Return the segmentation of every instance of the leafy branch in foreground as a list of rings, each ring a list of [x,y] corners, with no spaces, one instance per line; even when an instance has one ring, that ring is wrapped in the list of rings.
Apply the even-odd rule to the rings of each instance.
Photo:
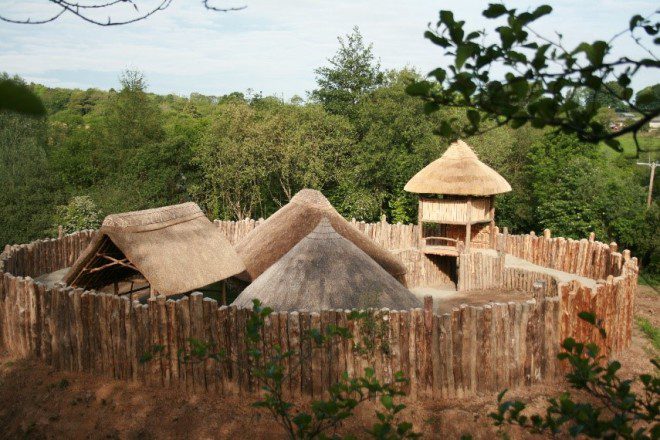
[[[485,17],[492,20],[504,18],[505,22],[494,28],[497,35],[493,41],[485,30],[465,29],[465,21],[455,19],[452,11],[442,10],[436,25],[424,34],[431,42],[443,48],[454,62],[447,68],[439,67],[429,72],[429,80],[415,81],[407,87],[408,94],[422,98],[425,102],[425,112],[432,113],[443,107],[465,108],[466,123],[454,118],[442,122],[439,132],[448,137],[472,136],[502,125],[518,128],[528,124],[535,128],[551,127],[589,142],[605,141],[610,147],[621,150],[616,138],[630,132],[635,138],[638,155],[641,150],[636,136],[639,130],[652,119],[660,114],[660,105],[648,105],[654,96],[644,93],[634,99],[630,81],[641,69],[658,69],[660,60],[647,45],[660,45],[660,23],[651,21],[660,11],[645,17],[636,15],[630,19],[628,27],[606,41],[583,42],[574,47],[565,47],[561,33],[553,39],[539,34],[532,26],[540,18],[553,12],[550,6],[542,5],[530,12],[507,8],[503,3],[493,3],[482,12]],[[598,97],[610,98],[621,102],[639,116],[632,122],[613,133],[597,116],[607,101]],[[627,34],[647,55],[638,59],[630,56],[612,57],[613,41]],[[586,90],[590,92],[590,98],[585,100],[579,95]],[[494,72],[503,72],[500,78],[494,78]]]
[[[571,369],[566,375],[567,380],[573,389],[583,392],[590,397],[590,401],[577,401],[567,392],[561,393],[558,397],[549,399],[545,415],[536,414],[528,416],[523,413],[527,406],[521,401],[502,401],[506,390],[498,394],[498,409],[489,416],[495,420],[495,426],[518,425],[532,433],[541,433],[548,432],[554,435],[567,431],[572,437],[583,436],[590,438],[656,439],[660,437],[660,377],[658,373],[660,365],[656,359],[651,360],[656,374],[643,374],[635,379],[622,379],[618,373],[622,365],[617,360],[609,361],[601,353],[598,344],[576,342],[573,338],[568,338],[561,343],[564,351],[558,355],[558,359],[567,361]],[[604,340],[606,336],[605,331],[592,313],[582,312],[579,317],[597,327]]]
[[[298,358],[300,364],[310,358],[292,350],[283,350],[281,346],[275,345],[264,351],[262,330],[273,309],[262,306],[259,300],[254,299],[252,312],[246,324],[246,342],[249,359],[248,366],[228,357],[225,350],[215,350],[213,344],[195,339],[189,339],[190,349],[179,350],[178,357],[182,363],[198,363],[210,359],[216,361],[230,360],[239,368],[248,368],[250,376],[260,385],[262,393],[253,406],[268,411],[276,422],[283,428],[290,439],[349,439],[353,436],[342,437],[337,433],[343,423],[354,416],[354,410],[363,402],[379,400],[380,406],[376,413],[377,421],[364,432],[375,439],[390,440],[419,438],[421,434],[414,432],[411,422],[399,420],[400,412],[407,407],[396,400],[404,395],[400,386],[408,382],[401,372],[395,373],[392,382],[382,383],[377,379],[373,367],[366,368],[362,377],[351,377],[345,371],[339,381],[331,385],[326,399],[312,400],[309,412],[302,407],[284,398],[284,384],[291,380],[285,366],[289,363],[290,371],[295,371],[293,360]],[[388,350],[386,343],[374,344],[367,341],[379,334],[377,321],[383,318],[378,312],[367,311],[351,313],[347,319],[358,322],[363,337],[355,345],[355,356],[374,356],[378,350]],[[321,348],[353,337],[347,328],[329,324],[322,332],[314,328],[302,336],[309,339],[315,347]],[[140,358],[140,362],[148,362],[161,357],[169,357],[162,345],[155,345]]]

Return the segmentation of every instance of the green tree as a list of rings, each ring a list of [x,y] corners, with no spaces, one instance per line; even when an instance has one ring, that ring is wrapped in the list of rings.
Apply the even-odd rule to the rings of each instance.
[[[122,88],[118,93],[110,94],[102,119],[106,142],[108,142],[109,163],[116,164],[131,154],[133,150],[154,141],[161,141],[164,135],[162,113],[156,104],[146,93],[146,80],[140,72],[132,71],[125,71],[120,78]]]
[[[66,205],[57,206],[55,218],[55,228],[61,225],[65,233],[72,233],[76,231],[87,229],[95,229],[99,227],[101,223],[101,214],[93,200],[88,196],[73,196]]]
[[[622,86],[616,81],[610,81],[603,84],[601,89],[595,90],[587,89],[584,105],[600,109],[610,109],[619,112],[627,111],[631,109],[625,104],[626,94],[626,88]]]
[[[316,79],[318,88],[311,93],[311,98],[321,103],[329,113],[343,115],[352,118],[356,104],[366,95],[382,85],[384,80],[384,75],[380,68],[380,63],[375,59],[371,44],[366,45],[357,25],[351,34],[338,38],[340,47],[335,55],[327,61],[331,65],[315,69]]]
[[[44,139],[46,131],[45,121],[13,113],[0,111],[0,185],[3,189],[0,193],[0,244],[23,243],[45,236],[51,230],[52,220],[52,209],[59,201],[59,196],[56,192],[52,173],[48,162]]]
[[[6,73],[0,73],[0,111],[5,111],[12,112],[29,116],[35,116],[39,117],[45,115],[46,110],[43,104],[36,94],[29,88],[21,78],[17,77],[12,78]]]
[[[283,103],[273,99],[262,98],[250,104],[234,100],[219,105],[206,132],[194,149],[193,163],[200,168],[200,180],[191,187],[194,198],[202,203],[211,215],[223,218],[243,218],[253,216],[267,216],[293,196],[299,190],[306,187],[322,189],[336,185],[338,171],[351,151],[350,125],[342,116],[329,115],[318,105],[301,106]]]
[[[407,81],[416,76],[415,72],[405,70],[400,72],[390,72],[387,76],[387,85],[380,87],[365,97],[356,105],[354,117],[355,136],[358,142],[348,164],[342,171],[339,190],[330,197],[344,215],[365,220],[377,220],[384,213],[393,221],[409,222],[416,217],[417,202],[415,196],[403,191],[406,182],[425,165],[438,157],[444,148],[434,132],[440,115],[431,117],[424,114],[422,103],[404,93]]]
[[[636,106],[645,111],[651,112],[660,108],[660,83],[647,87],[637,92],[635,96],[635,102]]]

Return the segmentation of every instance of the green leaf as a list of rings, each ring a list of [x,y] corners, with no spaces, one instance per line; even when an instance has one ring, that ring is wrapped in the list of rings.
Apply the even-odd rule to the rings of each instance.
[[[424,104],[423,109],[424,113],[428,115],[437,111],[441,108],[440,107],[436,102],[430,101],[425,103]]]
[[[457,48],[455,60],[455,65],[457,69],[461,69],[468,57],[470,57],[474,52],[474,48],[472,44],[461,44]]]
[[[483,11],[482,15],[487,18],[496,18],[501,16],[507,13],[508,11],[506,7],[502,4],[489,4],[488,8]]]
[[[428,81],[422,80],[424,81],[420,81],[414,82],[408,85],[405,90],[408,95],[415,96],[424,96],[428,95],[428,92],[432,89],[433,85]]]
[[[453,12],[448,10],[441,10],[439,14],[440,18],[440,22],[445,24],[449,26],[455,23]]]
[[[0,111],[3,110],[14,112],[30,116],[45,116],[46,110],[38,96],[33,93],[28,86],[17,81],[9,79],[0,80]]]
[[[471,124],[475,127],[479,126],[480,118],[481,120],[480,113],[476,110],[472,109],[468,109],[466,112],[468,118]]]
[[[433,32],[427,30],[424,34],[425,38],[426,38],[430,40],[435,44],[444,48],[448,48],[451,44],[447,38],[438,35]]]
[[[437,68],[429,72],[428,76],[430,76],[434,77],[437,81],[441,83],[445,80],[446,76],[446,70],[442,68]]]
[[[583,311],[578,313],[578,317],[583,320],[593,325],[596,325],[596,319],[595,314],[590,312]]]
[[[303,429],[307,427],[311,423],[312,419],[311,415],[307,414],[308,413],[300,412],[302,413],[298,413],[294,418],[293,416],[293,421],[296,425],[298,428],[302,428]]]
[[[635,15],[630,19],[629,26],[629,30],[632,31],[639,23],[643,21],[643,16],[639,15]]]
[[[393,407],[393,400],[392,396],[388,395],[384,395],[382,396],[381,397],[381,403],[386,409],[391,410]]]
[[[507,49],[511,47],[515,40],[515,36],[512,29],[506,26],[501,26],[495,30],[499,33],[503,48]]]
[[[532,12],[534,19],[537,19],[545,15],[546,15],[550,14],[553,10],[552,6],[546,5],[542,5],[538,7]]]
[[[591,51],[591,56],[588,52],[587,55],[591,63],[595,65],[601,65],[603,61],[605,55],[609,49],[609,45],[603,41],[595,41],[591,46],[592,50]]]

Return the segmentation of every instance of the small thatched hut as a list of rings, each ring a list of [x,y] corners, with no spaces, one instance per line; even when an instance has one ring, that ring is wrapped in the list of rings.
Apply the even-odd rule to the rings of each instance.
[[[280,259],[257,278],[237,298],[233,304],[245,308],[252,308],[252,299],[258,299],[264,304],[280,311],[302,310],[315,311],[331,309],[378,308],[387,307],[391,309],[408,309],[420,306],[420,302],[415,296],[356,245],[340,235],[334,230],[328,218],[322,218],[314,230],[301,240]]]
[[[111,215],[106,217],[97,235],[66,275],[64,281],[71,286],[92,289],[115,283],[140,274],[150,286],[152,291],[165,295],[180,294],[209,285],[237,274],[245,270],[244,265],[227,240],[209,220],[195,203],[186,203],[178,205]]]
[[[472,242],[478,245],[493,246],[495,222],[494,195],[511,191],[511,187],[507,181],[493,169],[479,160],[477,156],[465,142],[459,140],[450,146],[442,156],[425,167],[409,180],[404,189],[409,192],[419,193],[418,223],[420,227],[420,238],[425,253],[448,256],[456,256],[460,252],[458,243],[463,243],[468,251]],[[430,233],[423,223],[429,223],[434,225]]]
[[[327,217],[330,223],[336,232],[354,244],[368,255],[393,276],[403,281],[406,270],[405,266],[387,250],[381,247],[353,226],[339,214],[325,197],[318,191],[310,189],[303,189],[294,196],[289,203],[280,209],[242,239],[236,246],[236,251],[245,263],[248,272],[239,276],[247,281],[254,280],[290,250],[313,230],[322,218]]]

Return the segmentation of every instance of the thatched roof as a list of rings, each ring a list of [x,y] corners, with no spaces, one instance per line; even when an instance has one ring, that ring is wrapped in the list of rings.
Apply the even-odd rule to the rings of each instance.
[[[177,205],[112,215],[106,217],[96,237],[74,264],[64,279],[67,284],[87,288],[96,288],[140,273],[159,294],[170,295],[187,292],[227,278],[244,271],[244,265],[227,240],[207,218],[194,202]],[[122,262],[113,264],[113,259]]]
[[[314,230],[301,240],[280,259],[257,278],[237,298],[233,304],[246,308],[252,307],[252,300],[258,298],[263,304],[282,311],[302,310],[315,311],[331,309],[375,308],[406,309],[420,307],[420,301],[391,275],[357,246],[337,233],[333,228],[327,218],[322,218]]]
[[[303,189],[296,194],[288,204],[284,206],[244,237],[236,246],[236,251],[245,263],[248,272],[240,277],[249,280],[254,280],[312,231],[323,217],[327,217],[336,232],[353,243],[365,252],[393,276],[402,278],[406,271],[405,266],[387,250],[381,247],[353,226],[337,212],[327,199],[318,191],[310,189]]]
[[[480,161],[472,149],[461,139],[451,145],[441,157],[428,165],[411,178],[403,189],[409,192],[428,194],[467,195],[480,196],[488,196],[511,191],[511,187],[505,179],[489,166]]]

